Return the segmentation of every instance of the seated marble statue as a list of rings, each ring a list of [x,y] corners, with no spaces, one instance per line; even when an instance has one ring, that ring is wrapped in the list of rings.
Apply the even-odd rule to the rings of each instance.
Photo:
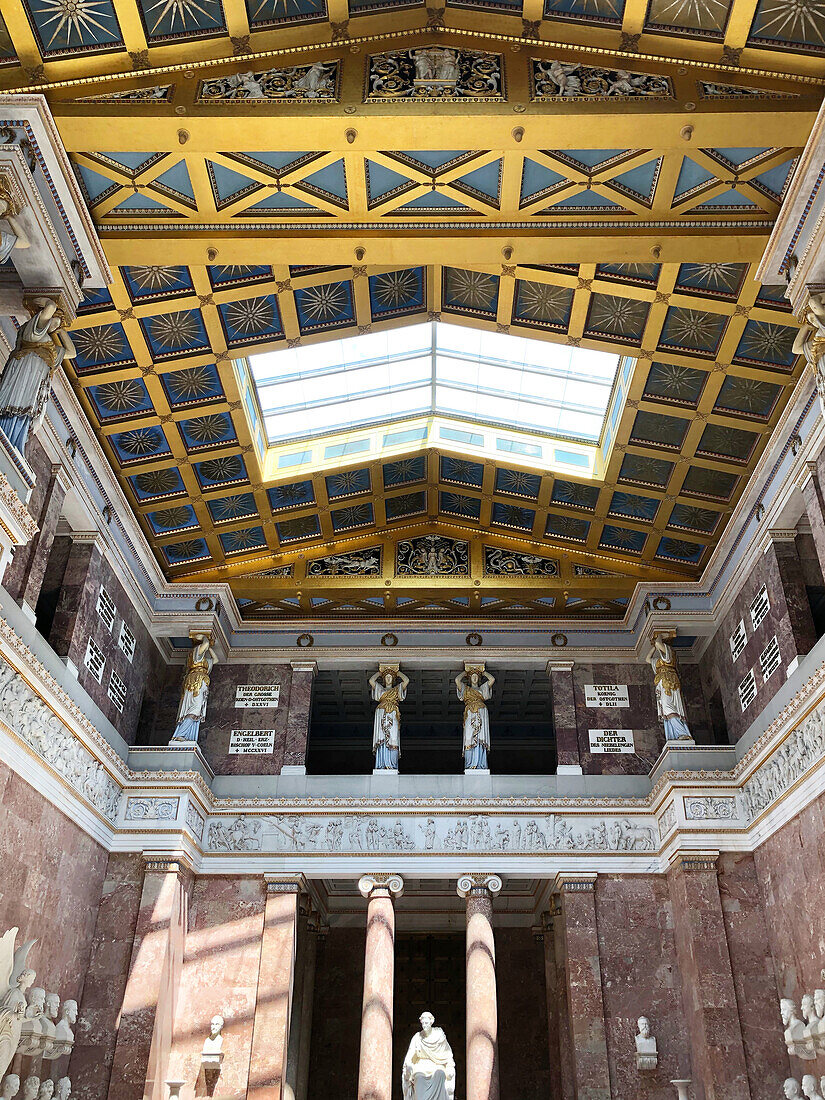
[[[636,1053],[636,1062],[638,1070],[648,1070],[656,1068],[658,1060],[656,1039],[652,1036],[650,1022],[646,1017],[642,1016],[637,1020],[638,1032],[635,1037]]]
[[[453,1100],[455,1091],[455,1063],[451,1048],[442,1029],[434,1026],[434,1016],[425,1011],[420,1017],[421,1031],[414,1035],[404,1060],[402,1075],[403,1100]]]

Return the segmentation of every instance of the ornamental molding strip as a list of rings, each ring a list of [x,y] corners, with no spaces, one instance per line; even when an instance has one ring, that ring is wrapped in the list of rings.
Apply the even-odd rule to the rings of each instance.
[[[7,535],[13,545],[25,545],[36,535],[39,529],[25,505],[15,491],[5,474],[0,473],[0,527]]]

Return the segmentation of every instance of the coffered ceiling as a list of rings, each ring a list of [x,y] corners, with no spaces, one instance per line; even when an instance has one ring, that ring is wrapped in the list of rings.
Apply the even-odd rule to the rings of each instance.
[[[791,349],[796,327],[779,288],[760,286],[751,278],[816,111],[825,79],[825,11],[816,0],[692,0],[512,0],[431,8],[408,4],[299,0],[8,0],[0,49],[2,87],[45,91],[116,275],[111,288],[88,293],[73,332],[80,352],[68,375],[162,567],[171,579],[229,580],[244,615],[256,619],[345,614],[622,616],[637,580],[698,578],[769,437],[801,368]],[[502,427],[429,419],[271,450],[245,357],[438,318],[462,325],[625,355],[598,447],[540,438],[531,450]]]

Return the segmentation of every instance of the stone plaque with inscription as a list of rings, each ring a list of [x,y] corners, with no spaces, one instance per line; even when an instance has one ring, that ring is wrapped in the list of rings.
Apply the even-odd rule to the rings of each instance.
[[[629,729],[589,729],[590,753],[631,754],[635,752],[634,733]]]
[[[272,753],[274,749],[275,729],[264,730],[235,729],[231,731],[229,749],[229,755],[242,754],[251,754],[260,755]]]
[[[277,708],[279,704],[280,684],[270,684],[268,685],[238,685],[236,688],[235,709],[270,709]]]
[[[606,708],[629,707],[628,689],[626,685],[598,684],[585,685],[585,702],[587,707],[598,708]]]

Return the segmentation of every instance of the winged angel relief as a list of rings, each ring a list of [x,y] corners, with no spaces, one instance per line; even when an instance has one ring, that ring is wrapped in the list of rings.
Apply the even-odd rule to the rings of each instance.
[[[16,1052],[27,1007],[25,991],[31,987],[36,976],[35,971],[26,966],[28,955],[35,941],[28,941],[15,950],[15,942],[18,931],[16,927],[8,930],[0,939],[0,1080],[1,1082]]]

